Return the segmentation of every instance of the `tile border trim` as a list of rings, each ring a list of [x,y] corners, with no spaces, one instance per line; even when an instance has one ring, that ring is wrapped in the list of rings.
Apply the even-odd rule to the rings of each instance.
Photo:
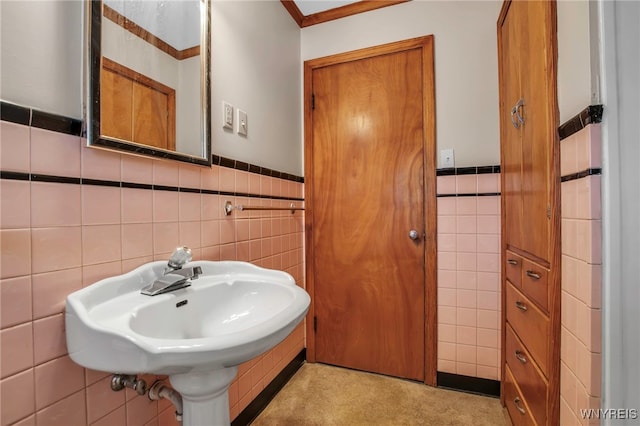
[[[278,393],[300,368],[306,361],[306,348],[303,348],[299,354],[278,374],[248,406],[231,422],[231,426],[244,426],[249,424],[258,417],[258,416]]]
[[[558,127],[558,133],[561,141],[583,129],[589,124],[600,123],[602,120],[604,105],[598,104],[596,105],[590,105],[573,117]]]
[[[75,136],[80,136],[82,131],[82,120],[72,118],[46,112],[31,108],[24,107],[19,105],[4,101],[0,101],[0,120],[43,129]]]
[[[437,194],[436,196],[437,198],[456,197],[472,197],[493,196],[500,196],[501,194],[500,192],[497,192],[493,193],[465,193],[455,194],[457,193],[451,194]]]
[[[304,177],[291,174],[244,162],[220,156],[214,154],[212,157],[212,165],[216,165],[222,167],[230,168],[241,171],[246,171],[251,173],[293,181],[299,183],[304,183]]]
[[[0,120],[22,125],[25,125],[80,137],[82,133],[83,121],[22,106],[13,103],[0,100]],[[296,182],[300,183],[304,183],[304,177],[291,174],[216,155],[212,155],[212,165],[215,165],[234,169]],[[156,151],[151,148],[140,147],[140,153],[152,154]],[[163,158],[172,159],[171,153],[163,153]],[[113,141],[111,148],[118,148],[118,142]],[[200,164],[196,158],[192,164]]]
[[[442,168],[436,170],[436,176],[449,176],[472,175],[477,175],[499,173],[501,172],[501,165],[493,165],[491,166],[477,166],[457,168]],[[501,192],[476,192],[474,193],[456,193],[436,194],[436,198],[455,197],[467,197],[490,196],[500,196]]]
[[[223,195],[237,197],[258,198],[265,199],[298,201],[303,202],[304,198],[277,196],[230,191],[213,190],[196,188],[134,183],[135,182],[124,182],[72,177],[25,173],[24,172],[0,171],[0,179],[39,182],[85,185],[115,187],[137,189],[154,190],[215,195]]]
[[[12,103],[0,101],[0,120],[28,126],[31,122],[31,110]]]
[[[441,168],[436,170],[436,176],[468,175],[471,174],[483,174],[500,173],[500,165],[492,165],[490,166],[478,166],[455,168]]]
[[[567,175],[561,177],[561,181],[562,183],[579,179],[594,175],[601,175],[602,173],[602,169],[600,168],[590,168],[583,171]]]
[[[442,388],[447,388],[481,395],[494,397],[498,398],[500,395],[500,381],[475,377],[461,375],[437,371],[437,387]]]

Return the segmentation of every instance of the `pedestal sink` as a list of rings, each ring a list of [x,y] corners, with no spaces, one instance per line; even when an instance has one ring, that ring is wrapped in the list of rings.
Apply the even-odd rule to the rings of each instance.
[[[306,315],[310,301],[309,295],[285,272],[261,268],[248,263],[231,261],[220,262],[196,261],[184,266],[201,266],[202,274],[188,287],[155,296],[142,295],[140,290],[163,274],[167,262],[155,262],[144,265],[129,273],[100,281],[68,296],[66,308],[66,331],[69,354],[73,361],[87,368],[108,372],[131,374],[146,373],[168,375],[173,387],[183,396],[183,425],[229,425],[228,388],[236,374],[238,365],[272,348],[290,334]]]

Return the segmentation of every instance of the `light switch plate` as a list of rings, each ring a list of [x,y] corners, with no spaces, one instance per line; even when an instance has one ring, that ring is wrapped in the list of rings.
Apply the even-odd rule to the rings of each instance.
[[[247,114],[246,112],[239,109],[237,111],[237,133],[241,135],[247,136],[248,130]]]
[[[233,106],[227,102],[223,101],[223,107],[222,112],[223,128],[229,129],[233,130]]]
[[[442,149],[444,150],[440,150],[440,164],[441,168],[451,168],[455,167],[454,150],[452,149]]]

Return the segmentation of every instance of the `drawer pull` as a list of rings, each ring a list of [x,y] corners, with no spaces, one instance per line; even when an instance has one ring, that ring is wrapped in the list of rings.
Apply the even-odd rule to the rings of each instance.
[[[527,363],[527,359],[526,358],[522,352],[518,350],[515,351],[515,356],[522,364],[526,364]]]
[[[519,397],[515,397],[513,402],[518,411],[522,414],[526,414],[526,410],[522,407],[521,408],[520,404],[522,401]]]
[[[520,301],[516,301],[515,303],[516,307],[522,311],[526,311],[525,312],[529,309],[528,308],[525,303]]]
[[[533,271],[529,270],[527,270],[526,273],[527,276],[534,279],[539,280],[541,277],[541,275]]]
[[[518,261],[514,259],[508,259],[507,262],[508,264],[513,265],[518,265]]]

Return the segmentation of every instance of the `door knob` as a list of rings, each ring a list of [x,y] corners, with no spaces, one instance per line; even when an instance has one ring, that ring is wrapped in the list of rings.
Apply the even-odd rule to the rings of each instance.
[[[413,240],[415,240],[419,239],[419,235],[417,231],[415,230],[410,230],[409,234],[409,238]]]

